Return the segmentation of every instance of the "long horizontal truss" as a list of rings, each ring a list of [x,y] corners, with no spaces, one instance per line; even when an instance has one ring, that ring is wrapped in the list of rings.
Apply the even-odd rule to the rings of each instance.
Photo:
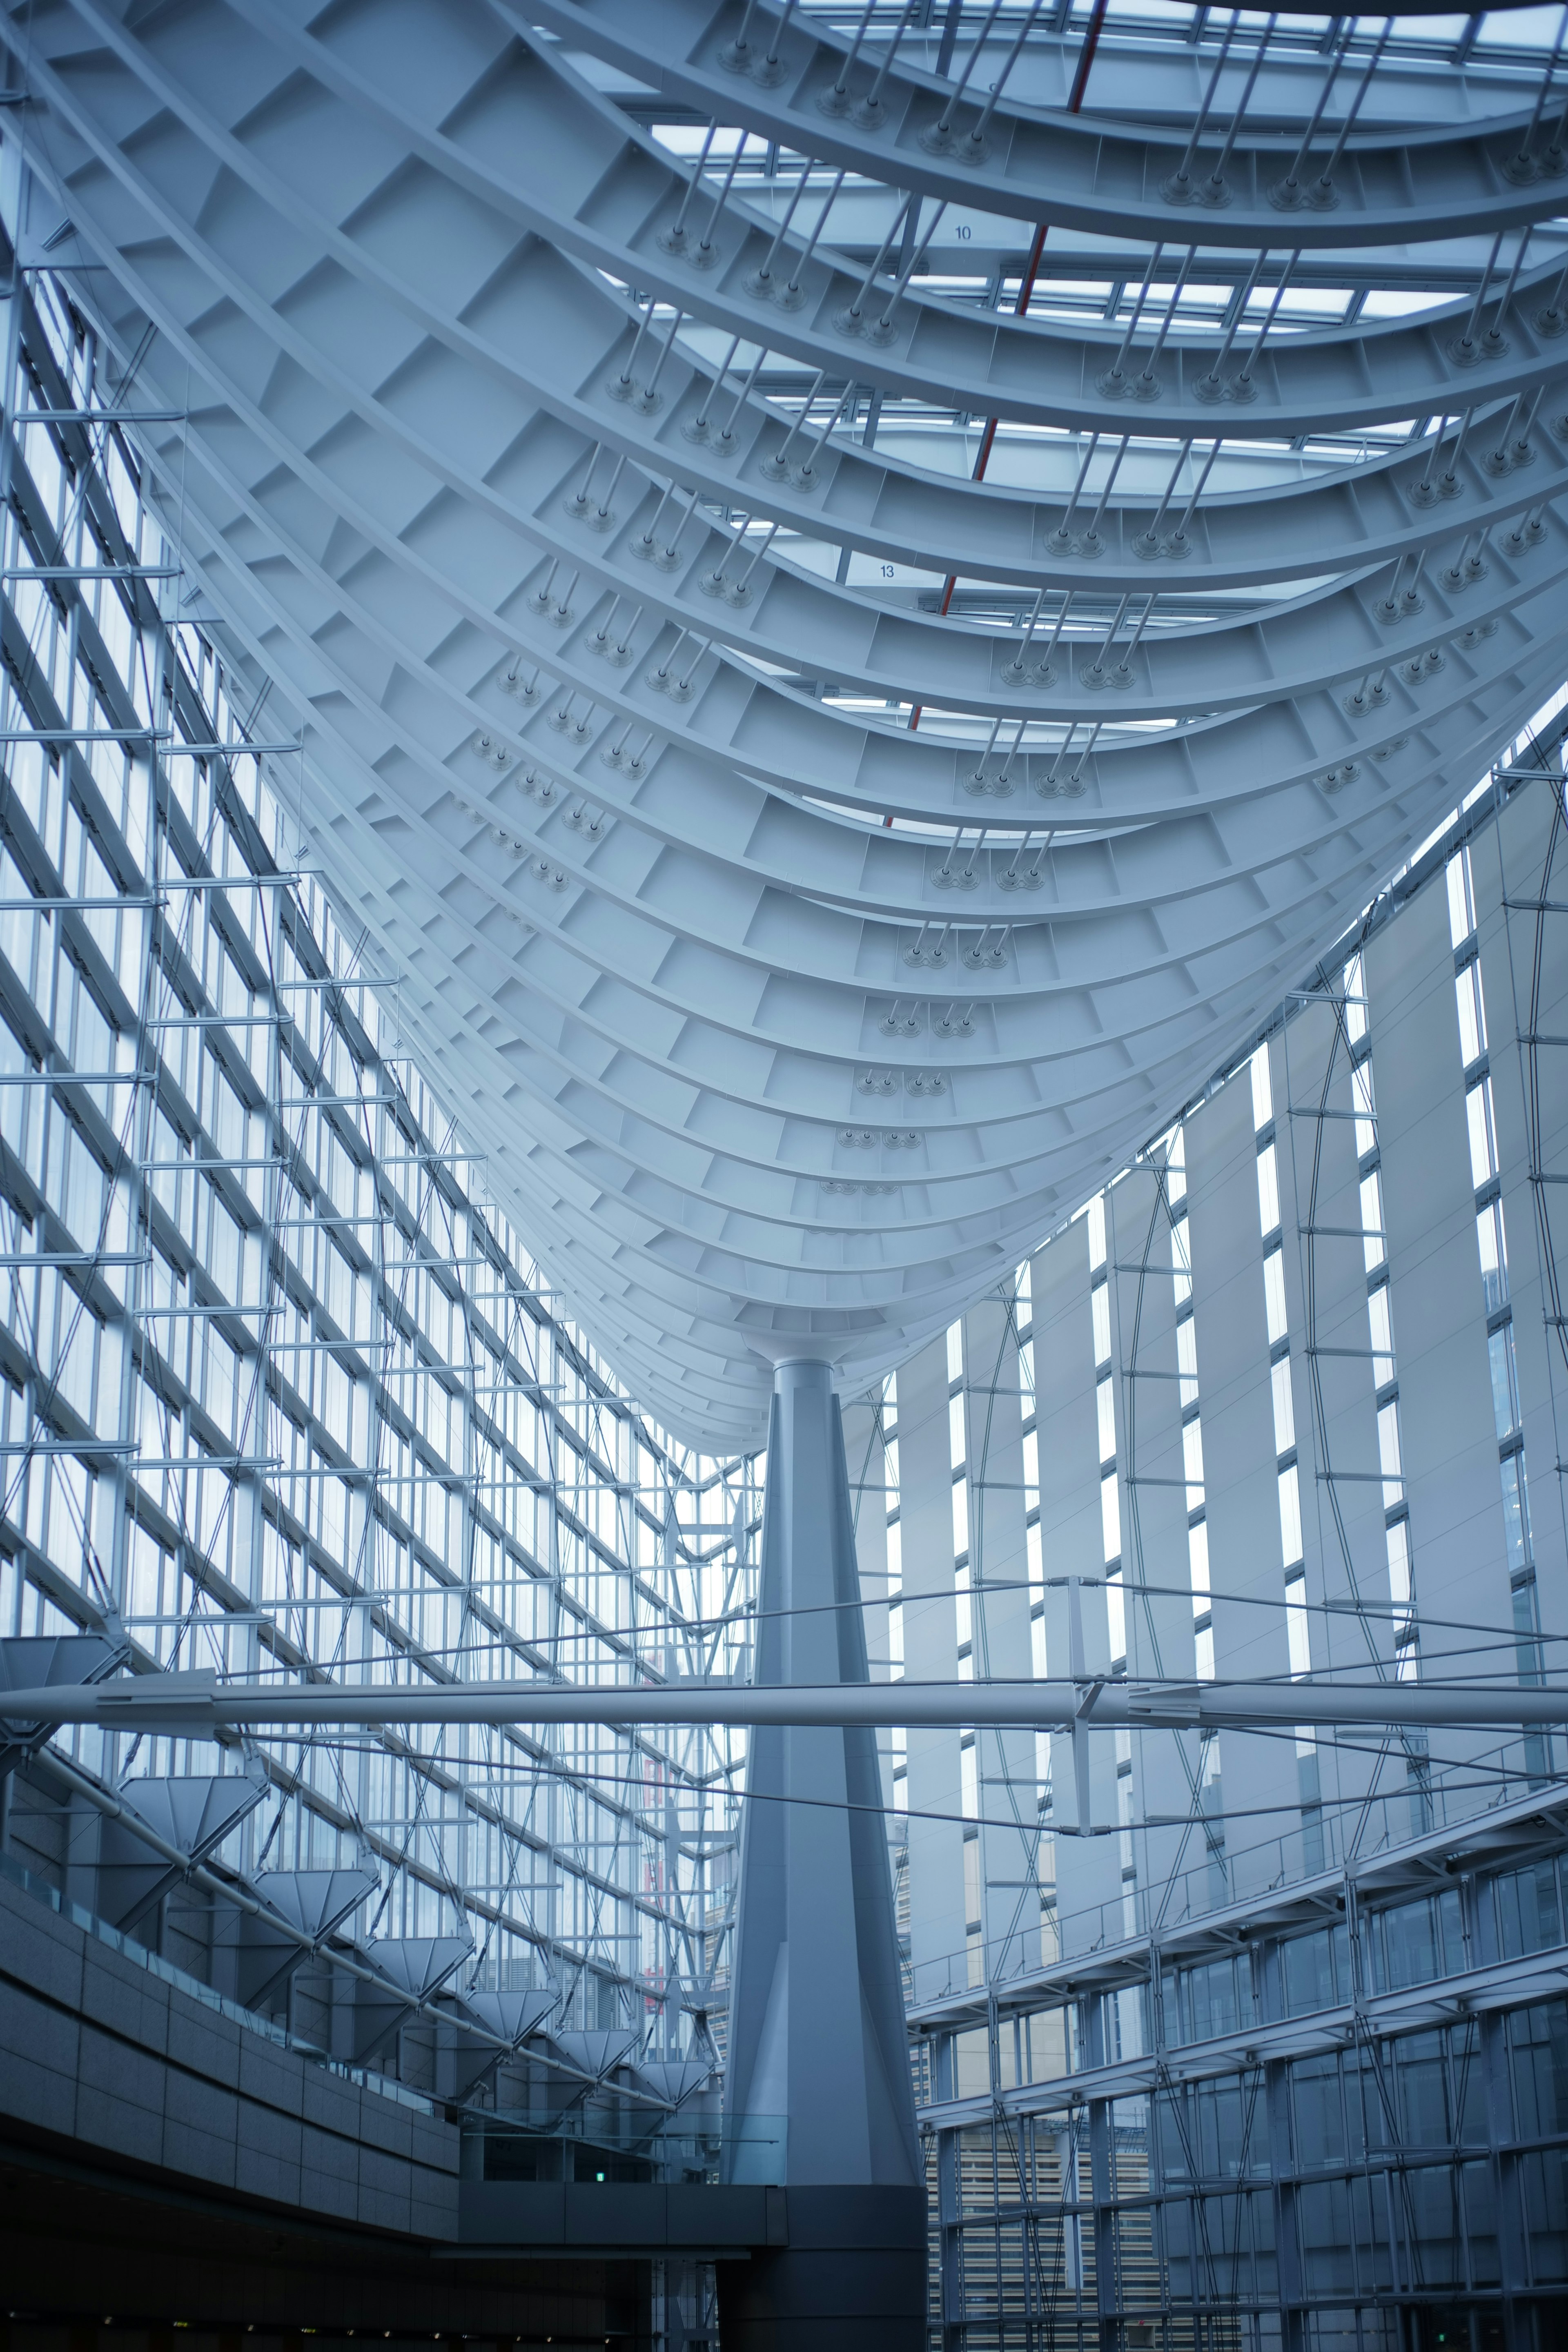
[[[1432,41],[1418,24],[1194,18],[1182,38],[1130,13],[923,12],[637,0],[299,12],[250,0],[147,15],[64,0],[17,15],[11,46],[32,160],[57,191],[28,233],[71,260],[138,407],[148,460],[243,668],[302,741],[319,854],[404,985],[405,1025],[442,1063],[528,1234],[624,1373],[670,1425],[717,1443],[754,1442],[769,1359],[807,1349],[868,1377],[966,1304],[1184,1099],[1542,698],[1563,667],[1563,103],[1557,52]]]
[[[986,1727],[1185,1729],[1205,1732],[1277,1726],[1411,1726],[1424,1729],[1568,1726],[1568,1690],[1445,1679],[1415,1686],[1352,1679],[1276,1683],[1134,1681],[1086,1675],[1077,1682],[994,1679],[926,1683],[736,1685],[727,1677],[675,1688],[561,1685],[547,1676],[502,1681],[468,1680],[447,1689],[300,1688],[280,1683],[226,1681],[200,1671],[131,1680],[16,1685],[6,1703],[23,1716],[121,1728],[208,1730],[232,1725],[442,1724],[775,1727]]]

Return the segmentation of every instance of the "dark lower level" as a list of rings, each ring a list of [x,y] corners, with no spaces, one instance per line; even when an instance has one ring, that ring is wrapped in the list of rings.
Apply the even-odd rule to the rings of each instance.
[[[47,2134],[0,2136],[0,2323],[10,2329],[10,2352],[124,2352],[195,2350],[197,2338],[230,2352],[289,2344],[291,2352],[306,2352],[307,2337],[363,2337],[406,2343],[469,2336],[508,2346],[612,2346],[637,2352],[652,2344],[652,2266],[647,2259],[476,2257],[390,2232],[307,2221],[258,2200],[195,2188],[187,2179],[132,2164],[93,2158]]]

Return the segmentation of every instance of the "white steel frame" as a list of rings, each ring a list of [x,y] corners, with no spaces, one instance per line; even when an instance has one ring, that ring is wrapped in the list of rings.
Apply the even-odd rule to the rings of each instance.
[[[406,1030],[451,1067],[464,1114],[504,1160],[506,1197],[611,1358],[670,1425],[709,1442],[755,1443],[771,1360],[805,1349],[871,1376],[997,1279],[1219,1061],[1545,694],[1562,665],[1560,57],[1489,35],[1446,51],[1422,31],[1234,26],[1022,8],[925,29],[922,10],[574,4],[314,15],[245,0],[156,23],[61,0],[16,37],[29,159],[56,189],[24,234],[79,262],[109,351],[177,421],[143,429],[153,476],[224,622],[226,654],[302,731],[319,853],[404,984]],[[1037,224],[1119,256],[1098,323],[1031,302],[1060,270]],[[1300,331],[1292,284],[1350,292],[1339,323]],[[957,258],[981,226],[995,266],[979,288]],[[984,457],[955,462],[968,418],[989,420]]]

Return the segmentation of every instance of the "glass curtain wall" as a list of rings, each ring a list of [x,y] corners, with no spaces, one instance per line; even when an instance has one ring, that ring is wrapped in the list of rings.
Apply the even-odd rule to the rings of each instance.
[[[760,1504],[760,1464],[700,1457],[667,1440],[617,1384],[487,1195],[485,1166],[398,1043],[397,991],[366,967],[300,857],[301,762],[268,738],[264,707],[237,708],[178,558],[144,506],[134,450],[135,383],[108,378],[64,280],[31,273],[8,306],[4,464],[4,824],[0,843],[0,1636],[108,1631],[141,1666],[379,1684],[524,1675],[626,1684],[739,1668]],[[653,2026],[665,2049],[691,2034],[681,2012],[722,1969],[741,1747],[731,1734],[441,1729],[209,1742],[82,1731],[54,1745],[110,1791],[158,1777],[248,1772],[263,1793],[216,1856],[236,1873],[364,1866],[377,1881],[354,1931],[363,1938],[466,1937],[463,1983],[553,1988],[557,2024]],[[48,1826],[13,1805],[11,1855],[58,1874]]]
[[[744,1671],[762,1465],[687,1454],[626,1396],[486,1197],[485,1168],[398,1041],[396,992],[342,934],[299,850],[310,778],[254,700],[240,709],[136,472],[134,374],[109,382],[63,279],[30,273],[8,308],[3,621],[5,793],[0,903],[1,1636],[104,1630],[146,1666],[374,1682],[537,1675],[630,1683]],[[1026,1265],[847,1416],[877,1672],[952,1680],[1018,1673],[1444,1675],[1458,1657],[1531,1681],[1568,1624],[1562,1521],[1561,1042],[1565,942],[1560,726],[1439,836],[1249,1055]],[[936,2340],[995,2347],[1423,2343],[1456,2312],[1511,2346],[1550,2343],[1567,2280],[1561,1760],[1551,1741],[1321,1743],[1305,1725],[1284,1739],[913,1733],[886,1742],[889,1820],[932,2194]],[[264,1870],[366,1869],[359,1942],[451,1938],[468,1986],[548,1990],[560,2029],[648,2028],[657,2051],[719,2049],[742,1742],[731,1733],[444,1730],[223,1742],[63,1734],[55,1747],[100,1791],[216,1773],[259,1792],[213,1858],[242,1885]],[[5,1844],[17,1865],[68,1878],[58,1822],[12,1801]],[[200,1957],[174,1917],[162,1929],[174,1961]]]
[[[1236,1063],[990,1300],[900,1368],[879,1402],[877,1487],[896,1575],[888,1670],[1099,1675],[1534,1684],[1562,1666],[1568,1616],[1563,1438],[1568,1384],[1562,1292],[1568,990],[1563,695],[1559,695]],[[1007,1751],[993,1733],[912,1734],[889,1753],[909,1929],[907,1969],[932,2206],[932,2344],[981,2347],[1492,2346],[1533,2352],[1561,2340],[1568,2294],[1568,2008],[1562,1999],[1568,1786],[1556,1735],[1328,1733],[1305,1723],[1273,1733],[1074,1732]]]

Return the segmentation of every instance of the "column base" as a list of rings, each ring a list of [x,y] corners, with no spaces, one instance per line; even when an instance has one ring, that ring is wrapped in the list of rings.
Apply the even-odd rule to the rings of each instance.
[[[927,2200],[923,2188],[867,2185],[788,2187],[788,2244],[779,2248],[757,2248],[746,2263],[720,2263],[717,2272],[722,2352],[925,2352],[927,2338]]]

